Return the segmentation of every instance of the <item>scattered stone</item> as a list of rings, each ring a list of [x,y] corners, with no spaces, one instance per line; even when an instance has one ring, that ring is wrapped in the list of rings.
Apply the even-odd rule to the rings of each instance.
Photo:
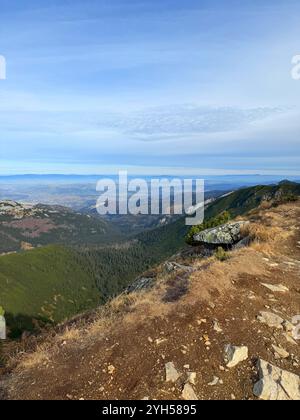
[[[298,345],[298,344],[288,333],[284,333],[283,335],[290,344],[294,345]]]
[[[293,332],[295,328],[295,327],[292,323],[288,321],[284,321],[283,324],[284,331],[288,333],[293,333]]]
[[[289,357],[290,356],[288,352],[282,348],[274,345],[272,345],[272,347],[274,351],[275,355],[275,359],[285,359]]]
[[[181,376],[176,369],[174,363],[172,362],[170,362],[165,365],[166,373],[166,382],[171,382],[175,383],[180,377]]]
[[[215,386],[219,384],[220,378],[219,378],[215,376],[214,377],[212,381],[213,382],[208,383],[208,386]]]
[[[214,321],[213,326],[214,332],[215,330],[218,334],[219,333],[223,332],[222,328],[220,326],[217,321]]]
[[[195,385],[196,381],[196,376],[197,376],[196,372],[188,372],[187,377],[187,383],[189,383],[193,385]]]
[[[173,272],[174,271],[184,271],[192,273],[194,270],[194,268],[190,266],[183,265],[175,262],[166,262],[164,265],[165,270],[169,273]]]
[[[263,323],[272,328],[281,329],[283,329],[283,326],[284,320],[279,316],[270,312],[267,312],[261,311],[258,316],[257,319],[262,323]]]
[[[108,373],[111,375],[113,375],[115,371],[115,367],[113,365],[109,365],[108,368]]]
[[[158,339],[156,340],[155,341],[156,345],[159,345],[164,343],[168,340],[166,339]]]
[[[268,284],[264,283],[261,283],[263,286],[267,288],[273,292],[277,292],[282,293],[288,292],[289,290],[288,288],[281,284],[277,285]]]
[[[248,359],[248,347],[244,346],[239,346],[241,347],[235,346],[233,346],[229,344],[225,346],[225,355],[224,359],[228,368],[232,368],[239,364],[239,363]]]
[[[126,293],[131,294],[129,293],[137,292],[149,289],[153,287],[156,281],[156,278],[151,277],[149,278],[141,277],[137,279],[126,289]]]
[[[300,400],[300,380],[299,376],[284,370],[272,365],[264,360],[260,359],[258,362],[257,366],[259,373],[260,380],[255,385],[253,391],[255,396],[263,400],[270,400],[274,401],[279,400]]]
[[[182,396],[184,400],[191,401],[197,401],[198,399],[197,395],[196,395],[194,390],[192,386],[188,383],[186,384],[185,384],[183,389]]]

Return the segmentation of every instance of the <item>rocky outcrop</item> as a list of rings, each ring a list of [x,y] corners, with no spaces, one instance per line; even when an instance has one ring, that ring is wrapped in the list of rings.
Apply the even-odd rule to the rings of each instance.
[[[126,293],[131,293],[149,289],[154,286],[156,279],[155,277],[141,277],[137,279],[126,289]]]
[[[248,222],[241,221],[243,222],[239,222],[229,223],[224,225],[209,229],[194,235],[193,240],[195,244],[203,244],[217,246],[225,245],[228,246],[233,246],[239,242],[243,239],[242,234],[242,229]]]
[[[260,359],[258,362],[257,366],[259,373],[259,381],[255,384],[253,392],[254,392],[254,395],[263,400],[300,400],[300,380],[299,376],[274,366],[269,363],[265,361]]]

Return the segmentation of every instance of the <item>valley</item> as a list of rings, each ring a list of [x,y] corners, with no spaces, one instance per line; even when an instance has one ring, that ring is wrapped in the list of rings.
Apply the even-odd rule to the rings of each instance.
[[[156,266],[188,246],[185,241],[189,229],[185,224],[185,218],[176,218],[165,225],[127,236],[122,233],[110,223],[98,217],[78,213],[64,207],[39,205],[24,205],[14,202],[2,201],[0,205],[0,235],[2,235],[1,250],[5,255],[0,256],[0,305],[6,310],[9,335],[12,338],[22,337],[23,332],[36,333],[46,326],[60,323],[88,310],[98,307],[121,293],[141,275],[154,270]],[[261,186],[242,189],[219,198],[208,204],[206,210],[206,220],[211,220],[226,211],[233,217],[242,215],[257,207],[263,202],[283,202],[287,198],[300,196],[300,184],[284,182],[275,186]]]

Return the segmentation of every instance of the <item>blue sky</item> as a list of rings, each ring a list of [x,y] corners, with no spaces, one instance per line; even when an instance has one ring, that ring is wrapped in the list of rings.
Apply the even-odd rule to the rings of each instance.
[[[84,0],[26,0],[0,0],[0,52],[7,60],[7,80],[0,80],[0,174],[31,173],[105,173],[127,168],[134,172],[222,174],[233,173],[300,174],[300,82],[291,78],[292,57],[300,53],[299,0],[278,1],[192,0]]]

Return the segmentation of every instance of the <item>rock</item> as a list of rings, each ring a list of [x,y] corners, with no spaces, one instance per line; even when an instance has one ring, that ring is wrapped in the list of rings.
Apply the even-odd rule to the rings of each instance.
[[[289,357],[289,353],[287,351],[280,347],[273,345],[272,346],[272,347],[274,351],[276,360],[277,359],[285,359]]]
[[[0,315],[0,340],[5,340],[6,338],[6,322],[4,316]]]
[[[193,240],[195,244],[223,245],[233,245],[241,241],[242,237],[242,227],[250,222],[237,222],[233,223],[229,223],[214,228],[208,229],[193,236]]]
[[[193,272],[194,270],[194,268],[189,266],[184,265],[174,262],[166,262],[164,265],[165,270],[169,273],[173,272],[174,271],[178,271],[180,270],[188,272]]]
[[[181,376],[176,369],[174,363],[172,362],[170,362],[165,365],[166,373],[166,382],[171,382],[175,383],[180,377]]]
[[[251,238],[252,237],[248,236],[244,238],[243,239],[233,246],[234,251],[235,250],[238,250],[249,246],[251,243]]]
[[[220,326],[217,321],[214,321],[213,326],[214,332],[215,330],[218,334],[219,333],[223,332],[222,328]]]
[[[197,395],[196,395],[194,390],[192,386],[188,383],[184,385],[184,388],[182,394],[183,399],[189,401],[197,401],[198,399]]]
[[[270,400],[274,401],[279,400],[300,400],[300,380],[299,376],[284,370],[272,365],[264,360],[260,359],[257,365],[260,380],[255,384],[253,391],[254,395],[263,400]]]
[[[196,372],[188,372],[187,375],[187,383],[191,383],[189,384],[195,385],[196,381],[196,376],[197,376]]]
[[[108,373],[111,375],[113,375],[115,371],[115,367],[113,365],[109,365],[108,368]]]
[[[283,335],[288,342],[293,345],[298,345],[298,344],[288,333],[284,333]]]
[[[149,289],[153,287],[156,281],[156,278],[154,277],[141,277],[137,279],[126,289],[126,293],[131,293]]]
[[[215,375],[212,381],[213,382],[208,383],[208,386],[215,386],[219,384],[220,379],[217,377]]]
[[[241,347],[235,346],[229,344],[225,346],[225,355],[224,359],[228,368],[232,368],[239,364],[239,363],[248,359],[248,347],[242,346]]]
[[[283,327],[283,328],[285,332],[293,334],[293,333],[295,329],[295,327],[291,322],[284,320],[283,325],[282,323]]]
[[[277,315],[270,312],[267,312],[261,311],[258,316],[257,318],[261,323],[265,324],[270,327],[273,328],[279,329],[283,329],[283,327],[284,319]]]
[[[273,292],[279,292],[284,293],[289,291],[289,289],[283,285],[282,284],[276,285],[269,284],[263,283],[261,283],[263,286],[267,288]]]
[[[156,345],[159,345],[164,343],[167,342],[167,339],[163,338],[159,339],[156,339],[155,341]]]

